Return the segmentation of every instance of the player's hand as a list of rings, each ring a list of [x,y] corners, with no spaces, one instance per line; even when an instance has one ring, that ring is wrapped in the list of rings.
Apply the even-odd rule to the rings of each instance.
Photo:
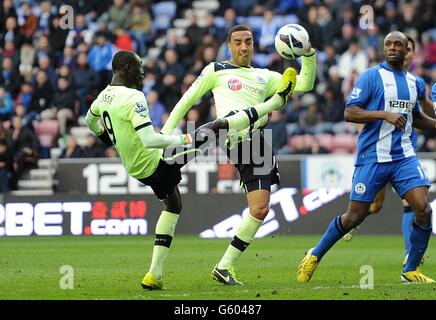
[[[306,56],[310,56],[314,54],[315,53],[315,49],[313,48],[312,47],[310,42],[309,41],[309,46],[305,53],[302,55]]]
[[[401,114],[389,112],[386,112],[385,117],[385,121],[404,131],[404,128],[407,122],[406,118]]]

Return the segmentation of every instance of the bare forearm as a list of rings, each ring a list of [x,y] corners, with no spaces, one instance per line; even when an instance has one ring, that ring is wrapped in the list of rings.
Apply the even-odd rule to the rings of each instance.
[[[432,118],[421,112],[413,116],[414,117],[413,122],[413,126],[418,129],[425,130],[429,130],[435,132],[436,132],[436,120]]]
[[[386,116],[386,112],[384,111],[368,111],[356,106],[354,107],[355,106],[346,108],[345,112],[344,113],[344,117],[345,121],[349,122],[358,123],[363,123],[370,122],[378,120],[385,120]]]
[[[422,111],[428,116],[432,118],[436,118],[435,111],[433,107],[433,103],[427,98],[423,98],[425,99],[420,100],[420,103],[422,107]]]

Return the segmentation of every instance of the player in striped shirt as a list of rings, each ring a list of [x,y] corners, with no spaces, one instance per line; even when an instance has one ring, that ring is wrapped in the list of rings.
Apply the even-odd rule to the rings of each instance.
[[[297,277],[298,282],[306,282],[310,280],[321,259],[336,242],[348,232],[363,222],[376,195],[387,183],[391,183],[397,193],[411,205],[415,215],[410,237],[411,246],[407,262],[403,269],[401,277],[402,281],[425,283],[434,283],[434,280],[426,276],[417,268],[427,248],[432,229],[431,224],[432,210],[429,201],[428,193],[429,181],[416,156],[412,140],[413,126],[425,130],[436,130],[436,121],[426,115],[420,110],[418,102],[425,94],[425,86],[412,74],[406,71],[403,66],[408,44],[407,37],[399,31],[388,33],[384,40],[384,54],[386,61],[365,71],[359,78],[346,104],[345,117],[346,121],[365,124],[358,140],[358,147],[349,205],[344,215],[336,217],[330,224],[325,234],[315,247],[309,250],[298,268]]]

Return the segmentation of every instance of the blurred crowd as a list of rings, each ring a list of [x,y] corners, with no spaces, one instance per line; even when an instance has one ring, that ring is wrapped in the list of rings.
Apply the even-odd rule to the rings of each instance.
[[[298,61],[285,61],[274,51],[274,35],[281,26],[288,23],[299,23],[308,30],[312,46],[318,50],[318,74],[314,90],[310,93],[292,98],[284,110],[272,114],[269,127],[273,129],[274,150],[279,153],[304,154],[338,152],[354,152],[356,132],[354,126],[343,122],[344,104],[360,72],[382,61],[382,40],[389,31],[398,30],[405,32],[416,40],[416,57],[410,70],[425,79],[428,95],[432,83],[436,82],[436,44],[435,7],[432,0],[412,1],[400,1],[266,0],[242,0],[209,1],[218,5],[208,12],[195,10],[195,3],[208,1],[95,0],[45,1],[31,1],[3,0],[0,9],[0,181],[7,181],[3,177],[11,176],[9,187],[15,188],[26,167],[35,165],[37,159],[50,156],[51,147],[62,147],[61,157],[116,157],[115,149],[104,147],[91,135],[80,146],[71,131],[72,127],[84,125],[83,118],[96,95],[111,81],[111,58],[117,50],[134,50],[143,58],[145,76],[143,91],[147,99],[154,127],[159,130],[176,103],[206,65],[213,61],[227,60],[229,56],[225,39],[228,30],[236,24],[245,23],[253,27],[255,38],[255,53],[252,66],[268,68],[280,72],[290,65],[299,68]],[[199,125],[215,118],[214,98],[209,94],[202,98],[187,114],[186,120],[195,121]],[[434,151],[436,141],[432,135],[419,135],[419,151]],[[73,22],[59,10],[64,3],[74,9]],[[362,5],[371,5],[371,11],[361,11]]]

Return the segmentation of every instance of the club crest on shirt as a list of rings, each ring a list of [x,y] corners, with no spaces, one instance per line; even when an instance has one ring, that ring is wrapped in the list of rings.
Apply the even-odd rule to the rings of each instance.
[[[357,183],[359,184],[356,184],[355,188],[355,192],[360,195],[365,193],[366,189],[366,188],[365,184],[361,183]]]
[[[261,75],[257,75],[257,79],[256,77],[257,82],[261,83],[265,83],[268,81]]]

